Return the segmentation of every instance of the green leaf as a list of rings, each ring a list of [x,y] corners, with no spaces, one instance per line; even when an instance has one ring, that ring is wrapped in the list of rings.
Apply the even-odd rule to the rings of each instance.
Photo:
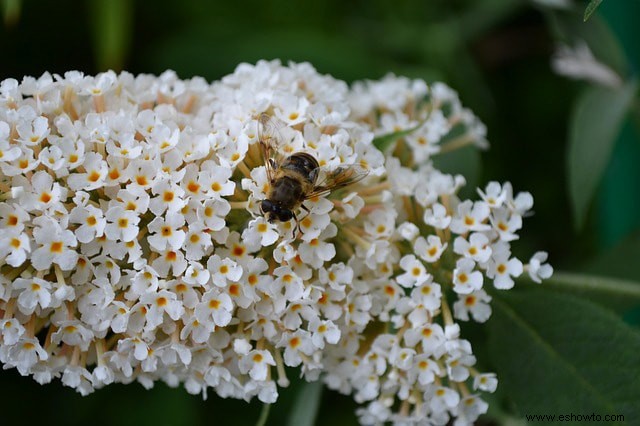
[[[410,134],[419,128],[423,124],[422,122],[417,125],[411,128],[398,131],[378,136],[379,137],[374,138],[373,143],[381,152],[384,152],[397,141],[402,138]]]
[[[640,281],[627,280],[598,275],[555,271],[551,278],[544,280],[542,288],[556,290],[561,292],[583,297],[596,303],[620,310],[625,310],[634,307],[640,306]],[[523,276],[519,281],[528,281],[532,283],[527,276]],[[532,284],[538,287],[539,284]]]
[[[559,294],[538,289],[530,289],[525,291],[501,293],[494,300],[494,314],[488,324],[490,354],[502,386],[520,415],[543,414],[553,415],[574,413],[588,415],[595,412],[604,418],[605,414],[622,414],[628,422],[640,417],[640,369],[640,335],[611,312],[595,304],[572,296]]]
[[[585,22],[588,20],[598,7],[602,1],[603,0],[591,0],[589,4],[587,6],[584,13],[584,18],[583,18]]]
[[[576,228],[581,229],[584,223],[589,205],[599,184],[609,160],[614,142],[620,131],[624,119],[627,114],[636,91],[636,83],[632,82],[618,89],[596,86],[587,88],[578,101],[572,114],[569,132],[569,141],[568,164],[569,190],[572,204]]]
[[[315,424],[321,400],[323,388],[323,385],[321,381],[317,381],[313,382],[305,382],[300,388],[293,405],[292,410],[290,413],[287,424],[290,426],[312,426]]]
[[[611,249],[586,262],[583,269],[585,273],[598,274],[606,274],[617,278],[636,281],[640,287],[640,269],[636,263],[640,257],[640,231],[631,235],[623,241]]]
[[[22,6],[22,0],[2,0],[2,12],[5,25],[8,28],[14,27],[18,22],[20,17]]]
[[[103,70],[109,69],[120,70],[123,68],[129,45],[133,20],[133,5],[131,0],[95,0],[90,3],[90,11],[92,22],[94,47],[98,69]]]

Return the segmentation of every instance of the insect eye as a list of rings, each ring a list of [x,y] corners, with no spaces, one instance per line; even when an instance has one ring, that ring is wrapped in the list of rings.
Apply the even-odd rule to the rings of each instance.
[[[261,210],[266,213],[274,210],[274,206],[272,202],[269,200],[263,200],[261,204]]]
[[[293,212],[289,210],[282,210],[279,215],[280,220],[284,222],[291,220],[293,217]]]

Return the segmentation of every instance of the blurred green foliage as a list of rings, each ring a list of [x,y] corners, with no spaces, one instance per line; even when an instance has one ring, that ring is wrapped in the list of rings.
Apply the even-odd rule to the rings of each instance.
[[[576,99],[590,84],[568,80],[551,72],[550,59],[558,42],[586,41],[596,56],[631,81],[640,64],[640,30],[634,21],[640,14],[640,1],[603,2],[584,25],[585,1],[565,11],[522,0],[343,1],[333,0],[295,4],[285,0],[224,2],[152,0],[35,1],[2,0],[4,25],[0,31],[0,79],[76,69],[92,74],[110,68],[138,73],[157,73],[174,68],[181,77],[203,76],[211,81],[231,72],[240,63],[274,58],[310,62],[320,71],[348,81],[379,78],[389,72],[430,81],[443,80],[460,92],[461,99],[488,125],[491,148],[486,154],[462,153],[454,161],[463,163],[469,181],[481,185],[491,180],[511,181],[516,191],[528,190],[534,194],[536,215],[527,219],[516,254],[523,259],[538,250],[547,250],[555,269],[577,270],[636,281],[640,280],[640,168],[636,167],[640,159],[640,103],[636,94],[629,115],[622,114],[622,132],[614,131],[602,174],[582,203],[584,226],[575,231],[567,173],[569,126]],[[150,392],[137,385],[115,385],[84,398],[57,383],[42,387],[13,370],[0,373],[0,398],[3,408],[2,424],[53,421],[69,424],[134,424],[139,425],[254,424],[260,414],[260,403],[220,399],[212,394],[207,401],[160,384]],[[354,403],[347,397],[325,391],[321,397],[317,424],[337,426],[355,424]],[[536,330],[522,321],[536,316],[530,306],[519,320],[512,306],[527,307],[526,299],[514,294],[515,306],[500,300],[496,318],[492,319],[492,342],[508,339],[511,332],[499,317],[516,318],[525,334]],[[268,424],[286,424],[301,385],[294,383],[271,410]],[[479,359],[491,368],[491,348],[485,345],[485,329],[469,326]],[[618,321],[586,301],[568,301],[581,310],[573,317],[548,317],[560,321],[581,321],[581,313]],[[498,394],[491,413],[515,407],[505,394]],[[638,315],[626,310],[625,320],[636,324]],[[544,297],[536,293],[536,306],[545,309]],[[564,351],[562,339],[554,335],[552,343]],[[451,170],[451,159],[441,159],[441,166]],[[562,306],[563,296],[554,296],[554,303]],[[635,331],[623,330],[636,342]],[[512,365],[497,371],[508,375]],[[507,386],[515,377],[506,376]],[[602,371],[593,374],[599,381]]]

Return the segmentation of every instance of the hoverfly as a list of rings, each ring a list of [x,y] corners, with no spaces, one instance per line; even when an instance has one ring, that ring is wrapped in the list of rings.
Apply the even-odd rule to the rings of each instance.
[[[318,162],[314,156],[306,152],[296,152],[285,157],[280,154],[279,149],[283,143],[279,128],[284,123],[279,123],[266,114],[262,114],[260,118],[259,133],[259,140],[266,169],[267,178],[270,185],[266,198],[262,202],[260,207],[262,212],[270,223],[277,221],[285,222],[295,218],[296,228],[300,232],[300,225],[295,212],[299,207],[309,214],[309,210],[302,202],[315,197],[327,195],[332,191],[355,183],[367,176],[369,170],[358,164],[339,167],[332,171],[321,169]]]

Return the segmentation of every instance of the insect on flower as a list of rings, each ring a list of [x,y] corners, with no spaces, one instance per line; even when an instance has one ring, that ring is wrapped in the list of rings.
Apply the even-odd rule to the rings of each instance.
[[[281,155],[280,148],[283,143],[283,139],[279,131],[280,123],[266,114],[260,115],[259,140],[270,186],[266,198],[261,204],[261,210],[269,222],[296,220],[296,230],[300,231],[300,225],[295,210],[301,208],[309,214],[309,209],[302,203],[306,200],[316,197],[327,195],[332,191],[355,183],[367,176],[369,170],[358,164],[337,167],[334,171],[323,170],[314,156],[306,152],[297,152],[285,157]]]

